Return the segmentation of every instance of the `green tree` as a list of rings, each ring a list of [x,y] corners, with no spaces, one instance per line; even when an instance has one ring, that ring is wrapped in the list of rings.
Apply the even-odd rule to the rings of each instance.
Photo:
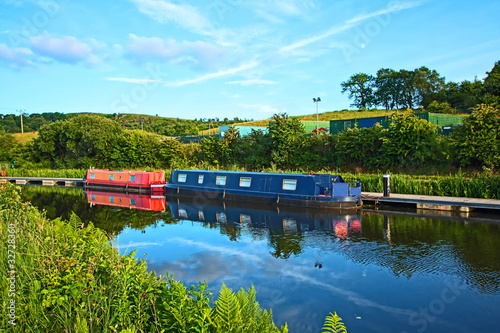
[[[0,132],[0,143],[1,141],[0,150],[0,162],[8,162],[12,163],[12,158],[13,152],[15,149],[17,145],[17,141],[13,135],[4,131],[4,133]]]
[[[383,68],[378,71],[376,76],[374,85],[376,89],[374,93],[375,100],[376,100],[375,104],[383,106],[386,110],[393,109],[398,109],[402,103],[401,98],[402,81],[398,72],[388,68]]]
[[[269,126],[269,130],[271,137],[271,155],[272,161],[279,167],[288,169],[291,167],[295,167],[299,164],[300,150],[304,140],[305,128],[303,124],[298,119],[289,117],[286,113],[281,114],[276,114],[272,117],[272,121]]]
[[[495,96],[500,97],[500,61],[497,61],[491,71],[486,73],[488,75],[487,76],[484,81],[484,85],[487,92]]]
[[[500,165],[500,113],[499,109],[489,105],[481,104],[475,108],[470,116],[464,119],[464,125],[458,128],[451,137],[453,150],[459,163],[464,166],[483,166],[493,169],[497,169]]]
[[[361,109],[365,109],[371,107],[375,102],[373,88],[375,80],[373,76],[363,73],[359,73],[351,76],[349,80],[341,83],[342,93],[348,92],[349,99],[354,99],[354,102],[350,105]]]
[[[435,70],[431,70],[424,66],[422,66],[414,71],[414,76],[415,94],[416,92],[415,101],[416,105],[426,108],[432,101],[436,100],[438,96],[443,89],[445,84],[445,79],[439,75],[439,73]]]
[[[436,125],[431,124],[426,120],[419,119],[415,116],[396,113],[392,116],[393,122],[389,125],[389,129],[383,139],[383,148],[388,158],[386,163],[390,166],[407,166],[416,167],[430,163],[436,159],[437,135]]]
[[[266,167],[269,167],[271,162],[271,148],[272,140],[270,132],[265,132],[261,130],[252,130],[250,135],[244,137],[240,140],[238,148],[239,156],[241,163],[247,168],[261,170]]]

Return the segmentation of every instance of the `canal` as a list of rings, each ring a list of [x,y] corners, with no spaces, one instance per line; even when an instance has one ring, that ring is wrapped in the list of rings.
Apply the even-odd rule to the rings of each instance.
[[[500,332],[500,216],[489,214],[465,216],[432,215],[411,209],[395,211],[384,208],[367,207],[357,211],[286,209],[282,207],[228,203],[201,198],[182,200],[175,197],[158,198],[94,192],[85,194],[81,189],[23,187],[23,198],[45,211],[49,218],[68,218],[73,211],[85,222],[92,221],[94,225],[114,235],[114,240],[122,253],[136,251],[137,258],[145,258],[149,268],[159,274],[173,274],[176,279],[188,284],[206,281],[211,291],[217,293],[223,283],[234,290],[254,286],[257,291],[257,299],[263,308],[272,308],[276,325],[287,322],[290,332],[320,332],[326,316],[334,311],[341,316],[350,333],[359,332]]]

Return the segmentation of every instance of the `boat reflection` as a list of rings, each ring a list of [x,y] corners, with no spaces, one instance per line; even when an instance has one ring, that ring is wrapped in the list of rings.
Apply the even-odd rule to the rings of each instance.
[[[361,233],[361,214],[355,209],[331,211],[332,210],[298,208],[290,207],[279,207],[275,205],[260,205],[238,202],[225,202],[218,200],[204,200],[203,204],[197,203],[196,199],[184,199],[168,196],[167,202],[173,218],[194,221],[223,225],[230,227],[267,228],[271,233],[292,234],[302,234],[314,231],[320,231],[329,233],[346,240],[353,235]]]
[[[86,190],[84,191],[87,201],[91,207],[94,205],[100,205],[142,210],[149,211],[165,211],[165,196],[157,196],[146,194],[138,194],[122,192],[110,192]]]

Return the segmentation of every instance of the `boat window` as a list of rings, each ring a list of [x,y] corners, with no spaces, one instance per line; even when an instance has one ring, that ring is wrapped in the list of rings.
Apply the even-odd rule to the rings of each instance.
[[[240,223],[246,225],[251,225],[251,216],[244,214],[240,214]]]
[[[201,210],[199,210],[199,219],[200,221],[204,221],[205,220],[204,216],[204,212]]]
[[[216,185],[220,185],[222,186],[226,185],[226,176],[217,176],[216,179]]]
[[[249,177],[241,177],[240,180],[240,187],[250,187],[251,185],[251,178]]]
[[[130,178],[130,182],[135,182],[135,175],[131,175]]]
[[[130,204],[135,206],[136,204],[136,199],[132,198],[130,200]]]
[[[223,224],[227,223],[227,217],[225,213],[223,212],[220,212],[216,213],[216,218],[218,223],[223,223]]]
[[[186,182],[187,176],[187,174],[179,174],[178,177],[178,181],[179,183],[183,183]]]
[[[114,203],[114,198],[112,197],[110,197],[110,203]]]
[[[285,190],[289,190],[293,191],[297,189],[296,188],[297,180],[288,179],[284,179],[283,182],[283,189]]]
[[[179,209],[178,212],[179,213],[179,217],[183,218],[187,218],[187,211],[184,209]]]
[[[112,180],[113,180],[113,176],[114,178],[113,174],[110,174],[109,179]]]
[[[201,184],[203,184],[204,180],[204,175],[199,175],[198,179],[198,183]]]
[[[95,179],[95,173],[91,173],[90,179]]]
[[[95,195],[91,195],[91,200],[94,201],[95,201]]]

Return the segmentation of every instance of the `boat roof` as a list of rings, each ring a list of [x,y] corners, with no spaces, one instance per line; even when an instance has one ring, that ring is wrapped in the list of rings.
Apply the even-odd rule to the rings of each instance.
[[[264,175],[283,176],[305,177],[316,176],[339,176],[341,175],[336,175],[321,173],[281,173],[261,172],[239,171],[212,170],[175,170],[173,171],[180,172],[203,173],[215,173],[238,174],[242,174],[260,176]]]

